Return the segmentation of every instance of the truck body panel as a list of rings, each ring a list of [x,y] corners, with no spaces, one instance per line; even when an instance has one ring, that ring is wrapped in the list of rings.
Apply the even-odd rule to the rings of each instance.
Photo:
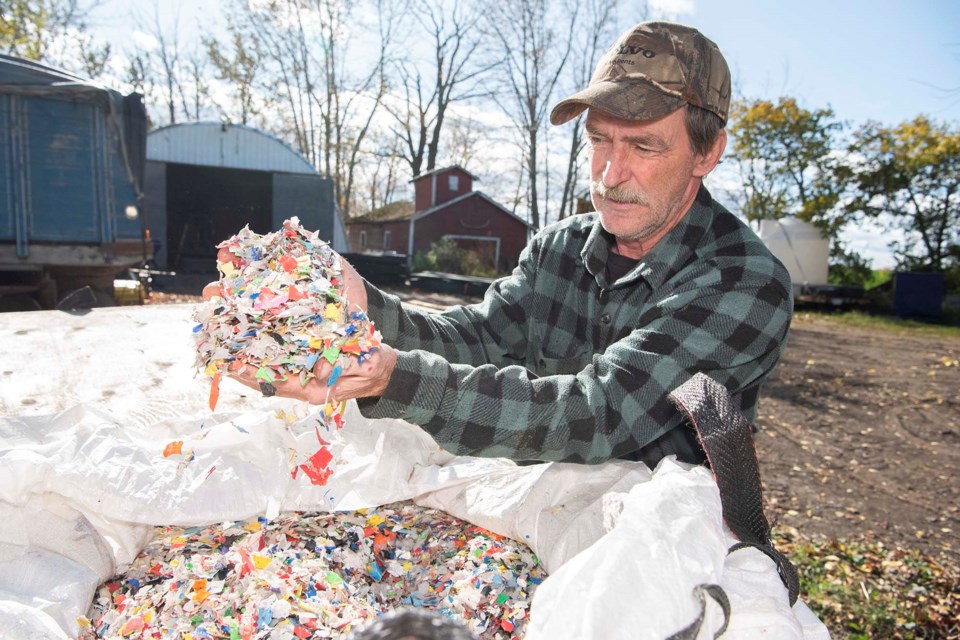
[[[0,55],[0,252],[0,295],[18,293],[43,281],[54,280],[61,295],[70,288],[87,284],[108,292],[114,275],[149,258],[150,246],[145,240],[142,190],[147,116],[139,94],[125,96],[97,84],[33,62]]]

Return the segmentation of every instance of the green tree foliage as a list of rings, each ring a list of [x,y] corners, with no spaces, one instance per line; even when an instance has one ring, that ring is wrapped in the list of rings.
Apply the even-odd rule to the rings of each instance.
[[[50,10],[43,2],[34,2],[27,0],[0,0],[0,46],[5,54],[36,60],[40,60],[45,49],[45,45],[42,35],[51,19]]]
[[[905,240],[891,243],[900,268],[941,271],[960,268],[960,130],[957,126],[934,122],[923,116],[890,128],[871,122],[856,132],[851,149],[860,160],[855,177],[856,195],[849,208],[880,220],[889,226],[904,231]]]
[[[455,241],[448,238],[444,238],[432,244],[428,251],[415,254],[412,267],[413,271],[436,271],[481,277],[497,277],[496,269],[475,252],[461,248]]]
[[[775,219],[791,215],[817,225],[832,241],[847,221],[843,209],[838,205],[851,172],[836,154],[839,138],[846,126],[837,120],[831,108],[811,110],[803,109],[794,98],[782,97],[775,103],[765,100],[737,103],[733,106],[729,130],[734,136],[732,155],[739,167],[744,183],[739,205],[747,220]]]
[[[854,252],[834,251],[831,256],[831,260],[829,266],[828,279],[830,283],[839,285],[862,286],[866,288],[876,277],[867,259]]]
[[[8,55],[29,59],[60,67],[93,78],[99,76],[104,70],[110,55],[110,45],[97,45],[87,30],[85,20],[88,10],[76,0],[0,0],[0,51]]]

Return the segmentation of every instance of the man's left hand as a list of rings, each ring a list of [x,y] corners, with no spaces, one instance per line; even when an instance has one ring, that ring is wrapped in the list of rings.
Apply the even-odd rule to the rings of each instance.
[[[328,386],[328,381],[335,367],[325,360],[321,360],[314,368],[315,377],[310,380],[302,386],[297,376],[291,374],[286,381],[277,380],[271,384],[277,396],[299,399],[312,404],[322,404],[328,401],[335,402],[358,398],[380,396],[387,387],[397,361],[397,352],[390,345],[382,344],[366,355],[360,364],[354,355],[339,360],[342,372],[332,385]],[[227,372],[228,376],[255,390],[261,391],[260,381],[256,377],[257,368],[251,365],[244,365],[240,368],[229,367]]]

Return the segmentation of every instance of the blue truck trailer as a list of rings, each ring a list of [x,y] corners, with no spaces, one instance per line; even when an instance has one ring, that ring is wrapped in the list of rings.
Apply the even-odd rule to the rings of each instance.
[[[114,277],[123,271],[146,263],[153,254],[143,208],[143,191],[147,121],[141,95],[125,95],[96,83],[29,60],[0,55],[0,309],[54,308],[71,293],[89,287],[99,304],[110,304]]]

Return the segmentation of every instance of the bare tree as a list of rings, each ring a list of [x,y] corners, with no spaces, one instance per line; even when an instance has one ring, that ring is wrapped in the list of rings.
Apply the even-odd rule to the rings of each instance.
[[[231,35],[229,50],[214,38],[206,37],[202,40],[209,59],[216,70],[217,79],[225,82],[234,94],[235,99],[232,106],[218,105],[221,115],[231,120],[237,119],[243,125],[250,124],[252,118],[259,114],[256,82],[262,67],[259,40],[256,33],[244,33],[239,26],[231,20],[227,27]],[[231,114],[238,114],[235,119]]]
[[[175,124],[177,120],[177,107],[178,95],[182,96],[182,89],[179,76],[180,70],[180,49],[179,34],[181,30],[179,11],[174,15],[172,27],[168,34],[161,24],[158,5],[153,4],[153,28],[151,34],[159,44],[156,50],[147,54],[160,66],[156,71],[159,75],[163,102],[166,106],[170,124]]]
[[[182,22],[178,8],[169,21],[161,20],[160,4],[155,1],[152,8],[152,15],[149,19],[134,14],[131,19],[136,24],[148,25],[144,31],[154,42],[153,46],[143,43],[125,51],[129,60],[126,81],[145,96],[147,104],[162,105],[162,114],[155,114],[163,124],[176,124],[179,120],[200,120],[211,105],[208,83],[208,59],[195,44],[191,50],[185,52],[181,42]]]
[[[337,0],[314,0],[324,6],[327,18],[327,52],[325,68],[327,84],[326,104],[324,109],[328,176],[331,168],[329,158],[331,145],[333,150],[333,177],[338,203],[344,216],[350,217],[353,192],[362,146],[385,95],[387,87],[385,72],[396,19],[393,10],[398,8],[387,0],[376,0],[378,20],[378,52],[371,70],[357,82],[352,82],[345,68],[347,44],[344,38],[337,38],[350,15],[348,8]]]
[[[527,202],[531,226],[536,230],[541,226],[539,185],[540,181],[540,165],[539,146],[541,133],[555,88],[569,58],[573,41],[574,27],[577,22],[579,3],[571,3],[562,10],[549,11],[548,0],[505,0],[490,7],[487,13],[489,31],[499,46],[502,55],[501,74],[504,90],[501,95],[495,94],[493,98],[521,133],[527,184]]]
[[[409,164],[413,176],[419,175],[423,170],[430,171],[436,168],[443,128],[449,109],[455,102],[467,100],[481,92],[475,82],[496,64],[489,62],[477,64],[475,55],[481,40],[478,26],[483,14],[483,6],[469,1],[453,0],[452,4],[441,0],[411,0],[411,13],[419,28],[413,34],[414,40],[426,35],[429,39],[433,54],[428,64],[414,64],[408,59],[397,61],[395,70],[403,95],[396,106],[387,101],[384,105],[395,121],[394,131],[400,141],[401,153]],[[416,43],[411,43],[411,48],[416,49]]]
[[[373,210],[389,204],[396,200],[400,190],[408,180],[408,174],[404,169],[405,159],[395,152],[395,136],[391,131],[384,129],[371,134],[371,140],[374,150],[367,154],[361,165],[363,172],[359,179],[364,185],[363,189],[356,189],[356,193],[364,192],[364,198],[362,202],[358,199],[353,210],[357,216],[360,210]]]
[[[243,50],[257,53],[262,69],[257,71],[256,89],[264,98],[263,117],[274,133],[292,142],[293,146],[323,173],[333,179],[336,200],[343,215],[348,216],[353,205],[353,188],[364,145],[386,90],[384,72],[397,20],[394,14],[397,5],[383,0],[370,0],[371,14],[377,15],[377,26],[371,30],[356,17],[367,14],[344,0],[270,0],[258,3],[249,3],[238,0],[234,3],[232,29],[236,38],[242,39]],[[351,42],[352,37],[363,40],[364,54],[359,56]],[[373,60],[364,68],[358,60]]]
[[[446,156],[451,164],[456,164],[463,167],[471,167],[477,152],[477,147],[480,137],[476,121],[468,117],[451,117],[448,122],[446,140]]]
[[[202,53],[200,49],[195,48],[184,59],[184,72],[187,82],[180,84],[180,92],[184,113],[188,118],[196,121],[201,119],[209,101],[209,93],[210,89],[207,79],[209,75],[208,67],[210,59]]]

